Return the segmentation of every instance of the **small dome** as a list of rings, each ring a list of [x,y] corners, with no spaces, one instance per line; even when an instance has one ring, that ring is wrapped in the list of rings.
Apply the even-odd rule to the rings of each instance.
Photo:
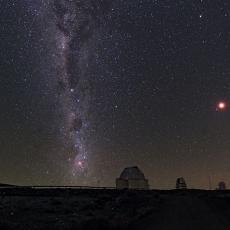
[[[141,170],[136,166],[135,167],[131,167],[125,168],[122,172],[120,176],[120,179],[128,180],[131,179],[141,180],[145,180],[145,177]]]
[[[186,189],[187,187],[185,180],[183,177],[179,177],[181,178],[177,178],[176,183],[176,189]]]
[[[218,189],[221,190],[225,190],[226,189],[226,185],[225,182],[222,181],[218,183]]]

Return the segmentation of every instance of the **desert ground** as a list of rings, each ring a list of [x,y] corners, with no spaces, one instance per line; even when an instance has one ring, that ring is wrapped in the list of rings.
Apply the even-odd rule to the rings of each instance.
[[[28,230],[52,229],[59,230],[64,229],[77,230],[88,229],[95,230],[93,229],[107,230],[114,229],[123,230],[127,229],[154,230],[163,230],[174,229],[193,230],[197,229],[208,230],[230,230],[230,191],[180,190],[169,190],[165,191],[161,190],[140,191],[134,190],[98,189],[60,188],[7,187],[9,188],[0,188],[0,229],[19,229]]]

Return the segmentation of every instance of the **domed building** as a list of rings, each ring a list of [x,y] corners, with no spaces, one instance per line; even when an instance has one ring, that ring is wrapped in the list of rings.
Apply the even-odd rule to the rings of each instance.
[[[222,181],[218,183],[218,188],[216,189],[221,190],[226,190],[226,186],[225,182]]]
[[[184,178],[182,177],[178,178],[177,177],[176,184],[176,189],[187,189],[187,185]]]
[[[149,189],[149,186],[148,181],[145,177],[142,171],[136,166],[132,167],[129,167],[124,169],[121,174],[119,178],[116,179],[116,188],[119,189],[140,189],[145,190]]]

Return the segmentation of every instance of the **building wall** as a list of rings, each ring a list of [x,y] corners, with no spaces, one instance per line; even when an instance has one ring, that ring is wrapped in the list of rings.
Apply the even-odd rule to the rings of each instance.
[[[147,190],[149,189],[148,180],[135,179],[132,179],[128,180],[129,189],[142,189]]]
[[[128,180],[125,180],[118,178],[116,180],[116,188],[119,189],[124,189],[129,187],[128,184]]]

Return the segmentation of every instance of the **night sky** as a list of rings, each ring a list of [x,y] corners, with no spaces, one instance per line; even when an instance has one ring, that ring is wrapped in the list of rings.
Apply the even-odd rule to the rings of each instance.
[[[0,0],[0,182],[24,185],[71,185],[112,186],[124,167],[138,165],[145,174],[152,188],[173,188],[177,177],[183,176],[191,188],[208,188],[210,177],[213,189],[221,179],[230,186],[230,0],[50,0]]]

